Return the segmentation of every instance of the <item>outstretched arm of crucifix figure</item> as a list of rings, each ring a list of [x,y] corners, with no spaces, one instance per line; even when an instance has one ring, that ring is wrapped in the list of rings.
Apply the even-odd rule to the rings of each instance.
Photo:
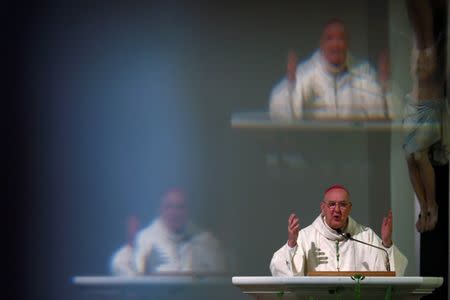
[[[405,142],[406,156],[410,180],[420,205],[420,213],[415,226],[419,232],[429,231],[435,228],[438,218],[438,208],[435,195],[435,174],[428,155],[431,146],[439,139],[439,129],[435,128],[440,126],[439,113],[439,104],[435,104],[444,98],[444,90],[443,81],[438,71],[438,57],[436,49],[436,43],[433,32],[433,14],[431,1],[425,0],[407,0],[408,16],[414,33],[414,43],[411,58],[411,72],[413,87],[410,96],[410,108],[421,106],[427,108],[414,111],[413,116],[404,116],[406,120],[414,125],[414,131],[409,134]],[[435,121],[431,125],[430,118]],[[409,143],[415,146],[407,145]]]

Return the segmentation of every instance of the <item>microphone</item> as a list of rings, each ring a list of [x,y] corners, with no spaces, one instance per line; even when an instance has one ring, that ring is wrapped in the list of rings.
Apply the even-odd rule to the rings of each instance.
[[[384,252],[386,256],[386,270],[389,271],[390,271],[390,264],[389,255],[386,249],[376,246],[372,244],[367,243],[363,241],[353,238],[350,233],[343,233],[340,229],[335,231],[339,234],[345,238],[345,239],[350,240],[361,243],[368,246],[376,248],[380,250],[384,251]]]

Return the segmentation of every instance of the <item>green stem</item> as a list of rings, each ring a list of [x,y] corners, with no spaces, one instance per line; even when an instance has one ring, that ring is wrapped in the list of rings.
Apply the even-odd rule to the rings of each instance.
[[[385,297],[384,300],[391,300],[392,298],[392,287],[390,284],[386,289]]]
[[[360,274],[356,274],[352,276],[351,275],[351,279],[355,281],[356,281],[355,290],[355,300],[360,300],[361,298],[361,288],[360,281],[364,280],[365,276],[364,276]]]

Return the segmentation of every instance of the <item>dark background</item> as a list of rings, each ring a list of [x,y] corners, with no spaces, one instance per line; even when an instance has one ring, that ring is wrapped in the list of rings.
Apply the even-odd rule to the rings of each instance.
[[[230,119],[234,112],[266,110],[271,87],[284,75],[287,49],[293,48],[305,59],[317,46],[322,24],[331,17],[338,16],[346,22],[350,31],[352,53],[376,65],[378,53],[387,47],[387,4],[383,1],[327,1],[323,0],[262,3],[219,3],[170,1],[110,2],[92,1],[88,3],[60,1],[25,2],[8,6],[8,38],[6,62],[13,67],[7,82],[7,91],[12,87],[13,96],[6,99],[7,162],[6,249],[11,252],[6,263],[14,293],[17,297],[39,299],[76,299],[80,294],[70,284],[74,275],[107,275],[110,255],[125,242],[125,218],[135,213],[145,226],[155,214],[160,196],[167,187],[180,186],[187,189],[194,219],[215,234],[222,241],[232,275],[268,275],[270,255],[285,242],[285,219],[293,209],[299,213],[305,226],[316,217],[321,193],[326,186],[336,182],[347,184],[356,202],[354,214],[362,224],[378,224],[378,214],[372,219],[371,211],[388,207],[390,192],[385,175],[367,171],[375,164],[390,162],[381,155],[381,161],[367,162],[372,153],[385,153],[389,142],[357,133],[343,135],[307,133],[303,136],[282,135],[272,132],[239,131],[230,127]],[[306,139],[315,140],[316,146],[299,147]],[[379,195],[380,202],[369,202],[369,195]],[[276,165],[271,164],[272,155],[281,155]]]

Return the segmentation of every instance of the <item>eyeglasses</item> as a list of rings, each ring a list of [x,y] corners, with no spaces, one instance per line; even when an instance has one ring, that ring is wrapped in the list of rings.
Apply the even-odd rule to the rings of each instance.
[[[331,201],[327,201],[329,202],[324,201],[324,202],[330,210],[331,209],[335,209],[337,207],[341,209],[341,210],[345,210],[349,208],[351,206],[351,202],[347,201],[337,202]]]

